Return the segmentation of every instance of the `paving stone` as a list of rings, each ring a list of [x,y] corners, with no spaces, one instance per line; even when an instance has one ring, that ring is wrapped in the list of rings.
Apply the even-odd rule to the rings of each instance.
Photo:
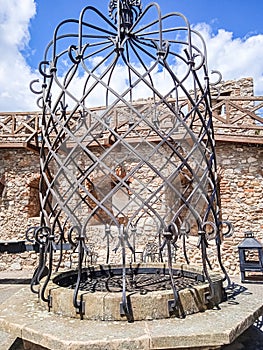
[[[263,285],[241,285],[229,294],[229,298],[227,302],[220,304],[220,310],[215,309],[192,315],[188,315],[185,319],[172,319],[149,321],[139,321],[132,323],[120,321],[111,322],[103,321],[83,321],[55,315],[41,307],[36,295],[32,294],[28,285],[0,284],[0,298],[2,302],[0,306],[0,341],[4,339],[11,342],[17,341],[10,348],[6,346],[0,350],[113,350],[155,350],[159,349],[196,350],[215,350],[221,348],[225,350],[263,350],[263,332],[258,328],[252,326],[263,312]],[[24,342],[20,342],[17,338],[22,338]]]
[[[11,348],[13,343],[15,342],[16,338],[11,334],[0,330],[0,350],[9,350]]]
[[[203,313],[188,316],[184,319],[173,319],[153,321],[139,321],[132,324],[125,322],[82,321],[58,316],[48,312],[40,306],[35,296],[26,287],[15,294],[12,303],[10,299],[6,300],[0,308],[0,327],[16,336],[20,336],[25,340],[55,350],[65,349],[72,350],[90,349],[95,350],[138,349],[142,350],[176,348],[208,347],[212,349],[231,342],[248,328],[263,311],[263,305],[258,302],[260,293],[262,297],[263,286],[253,291],[244,289],[243,293],[225,303],[221,304],[221,310],[210,310]]]

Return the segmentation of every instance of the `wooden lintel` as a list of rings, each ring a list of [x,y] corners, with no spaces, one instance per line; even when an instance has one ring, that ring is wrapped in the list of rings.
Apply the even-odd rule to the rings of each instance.
[[[0,142],[0,147],[1,149],[10,148],[24,148],[22,141],[21,143],[11,142]]]
[[[39,153],[39,147],[36,146],[32,144],[30,144],[23,142],[18,143],[14,142],[3,142],[5,143],[0,142],[0,149],[26,149]]]
[[[234,101],[263,101],[263,96],[218,96],[215,100],[219,101],[224,100],[229,101],[233,100]]]
[[[248,143],[259,144],[263,144],[263,136],[243,136],[231,134],[219,134],[215,133],[215,140],[218,141],[227,142]],[[39,154],[40,148],[33,144],[26,142],[19,142],[21,143],[13,142],[0,142],[0,149],[26,149],[30,150]],[[109,144],[107,139],[101,139],[98,143],[94,141],[89,143],[88,147],[95,147],[99,145],[106,147],[112,146]],[[135,143],[139,143],[141,140],[141,138],[133,137],[135,138],[131,137],[126,139],[127,142]],[[153,137],[148,138],[148,142],[156,142],[160,141],[160,138],[152,136]],[[76,145],[73,143],[69,143],[66,148],[71,148]],[[179,137],[178,140],[182,138]],[[176,141],[176,139],[173,140]]]
[[[215,140],[217,141],[228,142],[244,143],[259,144],[263,144],[263,139],[261,135],[260,137],[254,136],[240,136],[224,134],[220,135],[216,134],[215,136]]]

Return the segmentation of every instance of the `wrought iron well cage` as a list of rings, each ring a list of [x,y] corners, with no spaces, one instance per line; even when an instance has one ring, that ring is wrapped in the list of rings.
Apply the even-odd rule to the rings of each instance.
[[[94,263],[119,264],[123,267],[121,276],[123,293],[122,308],[125,314],[129,315],[126,297],[126,264],[142,260],[167,261],[174,295],[174,305],[176,309],[178,294],[172,277],[173,273],[172,265],[181,242],[182,255],[188,264],[191,260],[187,253],[188,237],[198,237],[198,245],[205,277],[210,283],[209,270],[211,263],[207,253],[208,241],[214,240],[217,249],[216,258],[227,280],[227,274],[222,264],[220,249],[223,225],[230,231],[230,224],[221,222],[220,203],[211,109],[211,102],[205,43],[200,33],[190,27],[188,20],[181,13],[173,12],[163,15],[158,3],[150,3],[143,9],[140,0],[112,0],[109,5],[110,19],[90,5],[83,9],[78,20],[68,19],[59,24],[40,64],[39,69],[43,77],[42,90],[38,91],[34,88],[35,80],[31,85],[32,91],[41,95],[38,102],[43,111],[42,122],[42,143],[40,155],[41,172],[40,191],[41,213],[41,226],[34,230],[35,239],[40,245],[40,262],[32,282],[33,291],[41,276],[47,275],[41,293],[42,299],[49,302],[44,290],[54,268],[54,247],[60,244],[69,243],[77,254],[78,278],[75,284],[74,305],[80,311],[82,303],[77,299],[83,267]],[[57,269],[63,260],[63,252],[61,248]],[[211,298],[214,290],[210,282]],[[188,101],[181,104],[181,98]]]

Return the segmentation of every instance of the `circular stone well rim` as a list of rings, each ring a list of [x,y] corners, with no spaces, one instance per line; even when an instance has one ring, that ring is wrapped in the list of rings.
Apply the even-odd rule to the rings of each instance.
[[[215,272],[210,273],[214,294],[213,299],[209,298],[210,294],[210,287],[208,281],[206,281],[201,267],[197,266],[177,263],[172,265],[176,276],[180,275],[182,277],[196,276],[197,280],[202,281],[202,283],[178,291],[179,299],[179,307],[176,316],[180,317],[186,315],[204,311],[212,308],[222,302],[224,298],[223,278],[219,273]],[[81,318],[89,320],[112,321],[125,321],[126,317],[120,314],[120,306],[122,299],[122,292],[98,291],[94,292],[95,293],[79,290],[79,299],[82,303],[83,307]],[[162,290],[148,291],[144,295],[137,292],[127,292],[127,298],[131,307],[133,316],[133,320],[141,320],[160,319],[172,317],[169,311],[169,304],[174,298],[172,289],[170,290]],[[80,316],[73,304],[74,290],[67,287],[59,286],[58,281],[78,274],[78,270],[69,270],[64,272],[60,272],[53,274],[49,282],[45,291],[46,296],[49,301],[49,310],[55,313],[68,317],[79,318]],[[126,266],[127,271],[130,269],[138,269],[138,271],[152,270],[168,271],[168,265],[164,263],[145,263],[135,264]],[[98,274],[100,271],[109,269],[122,272],[122,265],[99,265],[83,269],[83,273],[88,270],[92,270]]]

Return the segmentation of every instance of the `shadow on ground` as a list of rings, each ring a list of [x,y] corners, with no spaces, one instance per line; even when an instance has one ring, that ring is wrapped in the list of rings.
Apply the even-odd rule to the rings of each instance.
[[[222,350],[263,350],[263,316],[261,316],[255,323],[255,324],[248,329],[235,340],[235,342],[229,345],[225,346],[222,347]]]
[[[6,350],[50,350],[46,348],[38,345],[35,345],[31,343],[24,341],[23,341],[19,338],[17,338],[10,348]]]

